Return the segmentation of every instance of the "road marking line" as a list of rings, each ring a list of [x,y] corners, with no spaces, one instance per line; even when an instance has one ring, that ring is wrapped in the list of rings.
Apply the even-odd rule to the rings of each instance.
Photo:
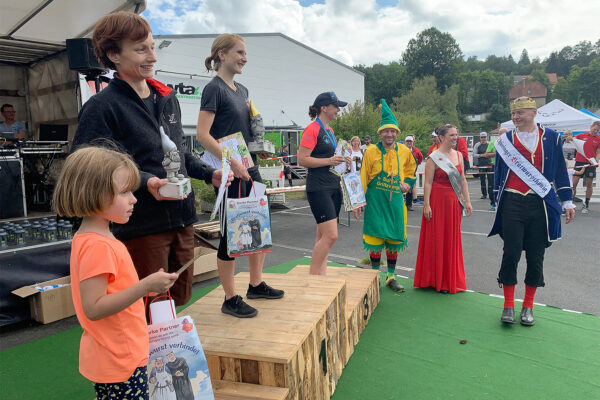
[[[273,246],[278,247],[299,251],[311,253],[312,255],[312,249],[301,248],[299,247],[280,244],[275,244],[274,242]],[[330,253],[329,252],[328,258],[331,257],[339,258],[356,262],[356,257],[352,257]]]

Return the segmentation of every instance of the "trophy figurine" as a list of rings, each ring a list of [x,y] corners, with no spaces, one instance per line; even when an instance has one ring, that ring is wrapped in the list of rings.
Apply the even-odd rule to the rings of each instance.
[[[160,129],[162,149],[165,155],[162,164],[167,174],[168,183],[165,185],[159,188],[159,194],[164,197],[181,199],[188,195],[191,191],[191,185],[190,180],[179,173],[181,163],[181,159],[179,153],[175,144],[166,134],[163,127],[161,125]]]
[[[264,140],[265,130],[262,117],[259,111],[255,107],[251,100],[250,102],[250,110],[251,130],[254,141],[247,144],[250,152],[258,155],[263,158],[272,156],[275,152],[275,149],[272,143]]]

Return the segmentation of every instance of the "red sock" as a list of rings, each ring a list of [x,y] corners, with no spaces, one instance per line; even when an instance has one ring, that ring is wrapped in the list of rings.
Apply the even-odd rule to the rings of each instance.
[[[515,285],[509,285],[503,284],[504,300],[504,305],[505,309],[507,307],[514,308],[514,299]]]
[[[523,303],[523,307],[533,308],[533,304],[536,291],[537,288],[526,285],[525,286],[525,297]]]

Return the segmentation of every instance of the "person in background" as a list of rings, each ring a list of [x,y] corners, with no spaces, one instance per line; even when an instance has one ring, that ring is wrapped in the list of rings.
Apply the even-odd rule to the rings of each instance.
[[[432,145],[430,146],[428,150],[427,155],[428,156],[434,151],[438,149],[440,144],[440,140],[437,133],[440,127],[436,127],[434,131],[432,132],[430,136],[432,141]]]
[[[454,149],[458,138],[458,130],[452,125],[443,125],[438,131],[441,146],[428,157],[425,168],[424,204],[414,282],[414,287],[434,287],[439,293],[454,293],[467,290],[464,267],[461,232],[462,214],[464,208],[467,217],[471,215],[472,211],[468,187],[463,168],[463,159],[462,154]]]
[[[400,132],[396,118],[383,98],[381,104],[381,121],[378,130],[381,140],[366,150],[361,175],[361,182],[365,192],[366,202],[363,229],[363,247],[369,254],[372,269],[379,270],[383,250],[385,249],[387,264],[386,286],[397,292],[404,292],[404,287],[395,280],[395,271],[398,254],[407,247],[407,235],[406,230],[407,216],[403,198],[415,182],[416,161],[410,150],[404,145],[397,142],[397,136]]]
[[[308,201],[317,225],[316,240],[312,255],[310,267],[310,275],[326,275],[328,253],[338,237],[337,220],[342,202],[342,195],[340,183],[340,177],[330,169],[344,162],[351,162],[350,158],[335,154],[337,143],[333,130],[329,124],[337,118],[340,108],[346,106],[347,102],[341,101],[334,92],[325,92],[318,95],[309,109],[309,116],[314,121],[305,128],[303,132],[298,152],[298,164],[307,168],[306,191]]]
[[[364,152],[361,147],[361,142],[359,136],[352,137],[350,142],[351,146],[350,152],[350,156],[352,160],[351,170],[352,172],[356,171],[360,171],[362,163],[362,160]]]
[[[406,135],[404,142],[405,146],[409,148],[415,159],[417,167],[421,164],[423,160],[423,156],[421,152],[414,144],[414,136],[410,135]],[[410,190],[406,193],[405,197],[405,201],[406,207],[408,211],[413,211],[412,204],[416,200],[417,196],[416,190],[413,184]]]
[[[53,195],[53,207],[59,216],[84,218],[71,243],[70,268],[72,298],[77,318],[83,330],[79,346],[79,372],[94,384],[97,399],[149,399],[148,389],[147,364],[149,356],[149,336],[146,322],[143,297],[152,292],[163,293],[172,287],[178,277],[177,273],[167,273],[161,268],[140,280],[126,246],[111,233],[111,224],[125,224],[130,219],[137,201],[133,193],[141,183],[140,174],[134,162],[128,155],[100,147],[82,147],[67,157]]]
[[[0,108],[0,112],[4,119],[4,120],[0,125],[0,137],[7,139],[16,140],[25,138],[26,133],[26,127],[24,123],[19,121],[15,121],[16,112],[12,104],[3,104]]]
[[[458,151],[462,154],[463,158],[464,166],[464,170],[465,174],[467,173],[470,168],[470,164],[468,146],[465,138],[461,136],[460,136],[459,137],[456,144],[454,149]]]
[[[284,174],[288,180],[290,188],[292,185],[293,187],[292,174],[292,170],[290,166],[289,159],[289,147],[288,145],[284,145],[280,154],[281,159],[282,163],[284,166]]]
[[[480,132],[480,141],[473,147],[474,162],[479,169],[479,175],[481,191],[482,194],[481,199],[485,199],[489,194],[490,206],[490,210],[495,210],[495,202],[493,188],[494,177],[493,170],[493,166],[491,160],[492,155],[488,155],[487,149],[489,144],[486,132]],[[478,158],[474,158],[476,154]],[[487,186],[485,185],[487,180]]]
[[[574,165],[574,160],[576,156],[577,152],[576,148],[573,142],[573,135],[571,130],[566,130],[563,134],[563,153],[567,166],[567,170],[569,178],[570,186],[573,187],[573,178],[575,171],[573,167]],[[583,170],[577,174],[579,175],[583,175]]]
[[[86,144],[104,142],[114,142],[124,151],[133,157],[141,172],[141,184],[134,194],[137,199],[136,212],[127,223],[113,226],[113,234],[126,245],[140,278],[148,276],[162,268],[168,271],[176,271],[194,257],[194,224],[197,220],[193,191],[184,199],[165,198],[159,194],[159,189],[168,183],[163,163],[165,155],[161,140],[161,130],[176,145],[181,161],[178,173],[218,186],[221,182],[222,171],[212,169],[191,154],[185,144],[179,104],[174,90],[154,79],[153,67],[157,60],[150,26],[146,20],[134,13],[122,11],[103,16],[95,26],[92,39],[95,55],[104,66],[117,71],[107,87],[90,98],[81,109],[73,142],[74,149]],[[171,288],[171,295],[177,305],[184,305],[190,300],[192,293],[193,268],[187,268]]]
[[[368,134],[364,139],[364,145],[363,143],[360,147],[363,152],[371,145],[371,138]]]
[[[520,97],[510,102],[511,118],[515,126],[513,130],[500,136],[495,143],[496,150],[494,191],[497,195],[498,210],[489,237],[499,233],[504,243],[502,260],[497,280],[504,293],[504,306],[501,316],[501,322],[511,324],[515,322],[514,307],[514,294],[517,281],[517,268],[524,250],[526,255],[525,294],[520,316],[520,324],[531,327],[535,323],[532,309],[537,288],[545,286],[543,271],[545,248],[561,238],[561,209],[566,212],[566,223],[570,223],[574,216],[573,194],[569,184],[560,136],[550,129],[537,126],[534,119],[537,114],[536,100],[526,97]],[[539,194],[544,189],[548,190],[543,197]],[[518,169],[519,158],[523,169]],[[550,181],[555,185],[552,189]]]
[[[582,210],[583,215],[589,213],[589,205],[593,192],[593,181],[596,177],[597,164],[596,166],[590,165],[590,161],[583,155],[578,152],[575,158],[575,169],[576,171],[573,177],[573,196],[576,196],[577,188],[580,178],[580,174],[583,174],[586,181],[586,195]],[[592,146],[590,151],[596,160],[600,160],[600,136],[598,133],[600,130],[600,121],[594,121],[590,127],[590,131],[577,135],[577,139],[582,140],[586,143],[586,147]]]
[[[245,42],[241,36],[226,33],[216,37],[213,42],[210,55],[205,60],[205,66],[208,71],[215,70],[217,74],[203,89],[197,125],[197,139],[205,149],[219,159],[222,159],[222,148],[217,140],[240,131],[246,143],[254,141],[251,130],[250,118],[249,93],[245,86],[234,80],[235,75],[241,74],[247,60]],[[235,291],[235,259],[227,254],[227,235],[221,235],[217,255],[217,264],[225,298],[221,308],[222,312],[240,318],[254,317],[258,313],[257,309],[249,305]],[[284,296],[284,291],[269,286],[261,279],[265,253],[249,255],[250,282],[245,296],[250,299],[262,298],[269,299],[278,299]],[[252,188],[252,181],[262,182],[256,158],[253,154],[254,167],[247,168],[235,159],[231,158],[231,168],[235,177],[228,191],[227,198],[248,197]]]

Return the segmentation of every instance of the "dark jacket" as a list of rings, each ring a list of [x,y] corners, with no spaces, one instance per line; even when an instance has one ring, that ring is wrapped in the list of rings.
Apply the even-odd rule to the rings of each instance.
[[[83,144],[101,143],[106,139],[116,142],[122,150],[130,154],[138,166],[141,176],[141,186],[134,194],[137,199],[132,217],[126,225],[113,224],[113,232],[118,239],[125,240],[185,227],[196,221],[193,191],[185,200],[170,200],[158,201],[147,191],[147,180],[154,176],[165,179],[166,173],[162,165],[164,156],[158,123],[146,105],[128,83],[115,77],[105,89],[90,98],[84,105],[79,114],[79,122],[73,142],[73,150]],[[160,125],[164,128],[165,132],[176,145],[182,159],[179,173],[198,179],[202,179],[210,184],[214,170],[193,156],[185,147],[180,107],[174,91],[156,80],[146,80],[158,93],[157,103],[160,117]]]

